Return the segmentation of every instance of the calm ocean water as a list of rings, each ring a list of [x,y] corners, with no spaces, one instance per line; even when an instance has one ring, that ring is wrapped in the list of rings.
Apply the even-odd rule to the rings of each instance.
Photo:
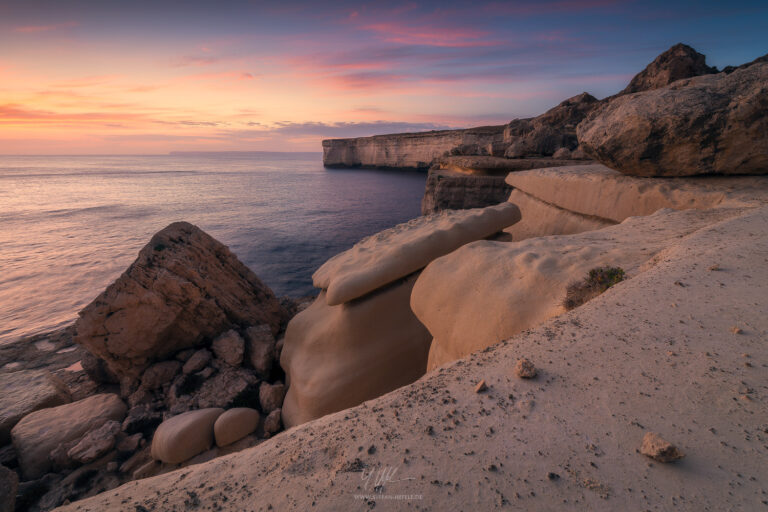
[[[425,180],[425,173],[323,169],[320,153],[227,153],[156,156],[71,156],[19,157],[0,156],[0,343],[64,326],[75,319],[76,313],[122,273],[153,234],[173,221],[184,220],[197,225],[222,242],[279,295],[297,297],[313,293],[310,274],[329,257],[352,246],[358,239],[419,215]]]

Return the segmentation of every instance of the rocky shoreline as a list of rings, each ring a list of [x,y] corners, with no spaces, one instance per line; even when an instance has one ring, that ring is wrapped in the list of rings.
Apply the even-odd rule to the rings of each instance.
[[[296,302],[278,298],[224,246],[190,223],[175,223],[156,233],[121,277],[88,305],[71,328],[0,347],[0,510],[183,510],[191,508],[272,510],[371,508],[392,499],[426,509],[512,507],[541,510],[626,509],[753,509],[768,502],[765,480],[768,346],[765,299],[768,288],[768,138],[768,63],[763,60],[718,72],[690,47],[678,44],[659,56],[618,95],[599,101],[584,92],[536,118],[515,120],[503,127],[325,142],[326,164],[431,167],[421,217],[373,235],[326,262],[312,277],[319,296]],[[588,292],[572,298],[580,285]]]

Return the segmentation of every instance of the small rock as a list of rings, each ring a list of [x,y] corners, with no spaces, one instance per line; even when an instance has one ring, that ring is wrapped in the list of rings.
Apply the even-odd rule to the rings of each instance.
[[[553,155],[553,159],[571,159],[572,155],[571,151],[568,148],[562,147],[555,151]]]
[[[486,384],[485,380],[482,380],[476,385],[475,390],[476,393],[480,393],[486,391],[488,388],[487,384]]]
[[[245,342],[235,330],[229,330],[218,337],[213,341],[212,346],[213,351],[217,358],[232,366],[239,366],[242,364],[245,350]]]
[[[106,471],[111,472],[116,472],[118,469],[119,464],[115,461],[111,461],[105,466]]]
[[[188,360],[184,364],[182,370],[184,374],[189,374],[197,372],[205,368],[212,358],[211,352],[205,349],[201,349],[194,352]]]
[[[147,404],[151,403],[154,399],[153,395],[150,391],[143,387],[140,387],[135,391],[128,396],[127,400],[128,406],[132,408],[138,405],[143,404]]]
[[[226,409],[234,407],[248,407],[257,408],[259,397],[259,381],[252,371],[244,368],[227,367],[203,383],[198,391],[194,393],[198,408],[222,407]]]
[[[97,383],[110,384],[115,384],[119,382],[119,378],[111,371],[104,360],[93,355],[89,351],[85,350],[82,357],[81,362],[82,367],[90,379]]]
[[[732,326],[731,329],[730,329],[733,334],[741,334],[743,333],[742,329],[736,326]]]
[[[271,435],[279,431],[281,427],[281,409],[276,409],[269,413],[264,422],[264,432]]]
[[[14,512],[16,496],[19,483],[17,473],[3,466],[0,466],[0,512]]]
[[[115,439],[121,428],[121,423],[117,421],[107,421],[100,427],[89,432],[73,447],[68,451],[67,455],[73,460],[81,464],[87,464],[96,460],[109,452],[114,447],[116,439]]]
[[[560,479],[560,475],[556,473],[552,472],[550,472],[547,474],[547,478],[552,481],[558,480]]]
[[[7,373],[0,373],[0,446],[7,444],[11,440],[10,435],[11,429],[25,416],[35,411],[67,403],[71,401],[70,393],[63,382],[48,371],[34,370],[22,370],[17,372]]]
[[[708,268],[709,271],[717,271],[721,270],[719,266],[720,265],[715,264],[709,267]]]
[[[189,360],[196,351],[194,348],[190,348],[181,351],[176,354],[175,357],[180,362],[184,363]]]
[[[274,410],[281,408],[285,397],[286,391],[284,384],[280,383],[270,384],[267,382],[262,382],[259,391],[259,399],[262,410],[264,413],[268,414]]]
[[[219,416],[214,424],[214,434],[216,445],[222,447],[229,445],[247,436],[256,430],[260,421],[260,415],[257,410],[250,408],[233,408],[225,412]]]
[[[640,453],[660,462],[671,462],[681,458],[685,455],[673,445],[659,436],[658,434],[651,432],[647,432],[643,438],[640,449]]]
[[[531,361],[526,358],[522,358],[517,361],[515,368],[515,372],[518,377],[528,379],[536,377],[537,373],[537,369]]]
[[[156,426],[162,422],[162,413],[153,410],[149,404],[142,404],[130,409],[127,416],[122,423],[122,430],[128,434],[135,434],[141,432],[148,432],[154,430]]]
[[[124,437],[116,444],[116,450],[122,455],[126,455],[131,454],[135,452],[139,449],[143,436],[140,432],[132,435]]]
[[[250,364],[261,378],[265,379],[269,377],[275,357],[275,347],[276,343],[269,325],[261,325],[250,327],[245,331],[247,354]]]
[[[49,457],[52,471],[59,472],[75,467],[75,461],[67,453],[77,444],[79,440],[78,439],[60,444],[50,452]]]
[[[165,384],[171,382],[174,376],[178,373],[182,366],[179,361],[172,360],[170,361],[165,361],[153,364],[146,369],[141,380],[143,388],[150,390],[156,389],[161,387]]]
[[[137,452],[120,465],[119,470],[122,473],[131,474],[147,462],[151,460],[150,447],[148,446]]]

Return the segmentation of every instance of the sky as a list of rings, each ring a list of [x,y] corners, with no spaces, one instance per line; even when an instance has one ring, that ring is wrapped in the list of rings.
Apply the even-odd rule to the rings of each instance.
[[[768,52],[768,1],[646,1],[596,0],[433,2],[322,2],[83,0],[0,0],[0,154],[154,154],[175,151],[320,151],[321,139],[507,123],[514,118],[539,115],[564,99],[586,91],[600,98],[617,92],[658,54],[681,41],[706,54],[708,64],[720,67],[747,62]]]

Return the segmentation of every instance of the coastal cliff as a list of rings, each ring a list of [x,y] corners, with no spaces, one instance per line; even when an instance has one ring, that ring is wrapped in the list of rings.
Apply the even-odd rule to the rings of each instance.
[[[405,133],[346,139],[331,139],[323,141],[323,162],[326,167],[344,168],[349,167],[428,169],[435,159],[453,151],[456,154],[493,154],[495,145],[502,144],[505,125],[487,126],[461,130],[448,130],[413,133]]]

